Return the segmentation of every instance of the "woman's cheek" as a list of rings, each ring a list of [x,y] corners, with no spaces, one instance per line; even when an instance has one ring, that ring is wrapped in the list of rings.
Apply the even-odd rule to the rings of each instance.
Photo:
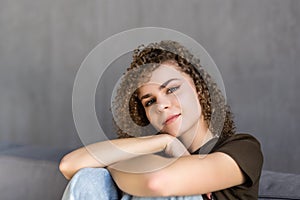
[[[153,109],[151,113],[151,109],[149,108],[145,108],[147,118],[150,123],[156,128],[157,128],[157,122],[155,122],[155,117],[153,115]]]

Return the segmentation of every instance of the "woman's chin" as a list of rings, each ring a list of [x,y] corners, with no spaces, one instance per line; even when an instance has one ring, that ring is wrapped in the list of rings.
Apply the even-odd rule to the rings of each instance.
[[[161,130],[160,133],[167,134],[174,137],[179,137],[180,135],[181,134],[177,131],[173,131]]]

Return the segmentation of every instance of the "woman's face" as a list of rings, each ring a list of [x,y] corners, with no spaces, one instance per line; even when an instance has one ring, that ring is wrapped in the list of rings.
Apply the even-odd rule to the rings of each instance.
[[[139,88],[139,94],[138,96],[142,103],[146,112],[147,117],[151,124],[158,130],[163,133],[166,133],[176,137],[183,136],[185,132],[196,131],[198,126],[201,114],[201,108],[193,81],[190,76],[178,70],[177,64],[169,63],[165,63],[152,72],[152,75],[149,81]]]

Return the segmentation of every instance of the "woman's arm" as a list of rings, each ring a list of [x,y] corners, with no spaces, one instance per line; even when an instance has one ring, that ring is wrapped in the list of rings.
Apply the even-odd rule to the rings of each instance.
[[[143,156],[133,159],[117,163],[109,167],[108,168],[117,184],[120,189],[130,194],[137,196],[179,196],[200,194],[204,194],[220,190],[244,183],[245,179],[238,165],[231,157],[224,153],[216,152],[203,157],[195,155],[186,156],[171,160],[173,163],[165,167],[152,172],[148,172],[140,173],[135,173],[132,171],[136,170],[137,172],[141,171],[141,166],[145,172],[145,165],[141,165],[147,159],[154,168],[162,164],[170,162],[169,158],[164,158],[152,155]],[[120,168],[125,169],[132,172],[119,171]]]
[[[168,143],[172,142],[173,140],[171,136],[164,134],[159,134],[161,135],[156,135],[144,137],[130,138],[118,139],[100,142],[89,145],[85,147],[80,148],[64,156],[60,163],[59,168],[60,170],[67,179],[70,179],[79,169],[87,167],[105,167],[120,161],[136,157],[142,155],[154,153],[159,152],[165,149]]]

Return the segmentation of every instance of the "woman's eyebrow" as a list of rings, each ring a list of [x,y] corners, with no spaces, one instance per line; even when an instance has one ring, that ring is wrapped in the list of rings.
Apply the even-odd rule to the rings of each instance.
[[[159,90],[160,90],[166,87],[170,82],[176,80],[180,80],[177,78],[173,78],[169,80],[162,84],[159,88]]]
[[[164,88],[171,82],[175,80],[181,80],[177,78],[173,78],[171,79],[170,79],[164,83],[159,87],[159,91],[160,90]],[[151,96],[151,92],[149,95],[149,93],[144,95],[140,98],[140,101],[142,101],[142,100]]]
[[[150,94],[145,94],[147,95],[143,95],[140,99],[141,102],[142,100],[150,97],[152,95]]]

